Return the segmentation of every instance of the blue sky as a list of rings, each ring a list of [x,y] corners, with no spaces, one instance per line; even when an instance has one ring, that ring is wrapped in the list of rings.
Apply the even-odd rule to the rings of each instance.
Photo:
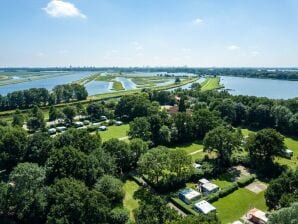
[[[217,66],[232,67],[298,66],[298,0],[292,0],[62,0],[0,0],[0,67],[15,66],[149,66],[187,66],[206,67]]]

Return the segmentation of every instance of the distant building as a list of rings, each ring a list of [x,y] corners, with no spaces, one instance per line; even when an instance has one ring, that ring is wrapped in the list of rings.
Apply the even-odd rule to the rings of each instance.
[[[266,216],[265,212],[262,211],[256,208],[254,208],[250,210],[246,215],[247,220],[255,224],[267,224],[268,222],[268,218]]]
[[[216,210],[216,208],[208,202],[204,200],[203,200],[199,202],[197,202],[194,206],[194,208],[198,211],[204,213],[202,214],[207,214],[211,212]]]
[[[179,198],[183,201],[188,204],[190,204],[194,201],[200,198],[201,194],[198,192],[192,189],[185,189],[181,191],[180,190],[178,197],[179,195]]]

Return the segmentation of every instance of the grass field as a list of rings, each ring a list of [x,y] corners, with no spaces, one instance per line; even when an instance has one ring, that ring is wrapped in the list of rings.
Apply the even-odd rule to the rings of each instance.
[[[268,210],[267,209],[265,202],[264,196],[264,192],[262,192],[258,194],[256,194],[244,188],[241,188],[229,195],[213,203],[217,210],[217,213],[219,218],[222,222],[224,224],[230,223],[234,221],[238,220],[250,209],[255,207],[264,211]]]
[[[125,196],[123,200],[123,205],[130,213],[130,218],[134,223],[135,219],[134,221],[133,211],[138,208],[139,205],[138,200],[134,199],[134,193],[141,188],[140,187],[136,182],[135,182],[131,180],[127,180],[124,185],[124,188]]]
[[[106,141],[113,138],[122,138],[127,136],[127,133],[129,129],[129,125],[127,124],[119,126],[109,126],[107,131],[103,131],[99,132],[100,135],[102,139],[102,141]]]
[[[113,85],[112,89],[118,91],[125,90],[125,89],[122,84],[122,82],[118,81],[113,81]]]
[[[298,139],[296,139],[289,137],[285,137],[285,143],[286,147],[292,150],[293,150],[293,157],[290,159],[279,157],[276,158],[276,160],[279,164],[286,165],[292,168],[296,168],[298,165]],[[254,131],[247,129],[242,129],[242,133],[244,136],[248,136],[250,133],[254,133]]]
[[[220,78],[218,77],[214,78],[205,78],[207,79],[203,82],[201,84],[202,87],[201,88],[202,91],[212,90],[214,89],[218,89],[223,87],[220,83]]]

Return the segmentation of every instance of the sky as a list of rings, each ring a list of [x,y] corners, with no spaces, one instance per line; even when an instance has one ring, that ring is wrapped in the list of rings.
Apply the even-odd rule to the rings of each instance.
[[[21,67],[86,66],[178,66],[201,67],[298,67],[298,0],[293,0],[0,0],[0,67]]]

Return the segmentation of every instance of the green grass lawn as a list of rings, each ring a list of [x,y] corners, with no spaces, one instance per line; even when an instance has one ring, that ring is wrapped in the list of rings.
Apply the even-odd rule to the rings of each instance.
[[[127,124],[123,124],[125,125],[117,126],[109,126],[107,131],[103,131],[99,132],[100,135],[102,139],[102,141],[106,141],[113,138],[122,138],[127,136],[127,133],[129,129],[129,125]]]
[[[190,153],[192,153],[199,150],[203,149],[203,146],[201,142],[192,142],[194,143],[189,143],[183,144],[173,147],[170,148],[177,150],[182,150],[189,154]]]
[[[202,87],[201,90],[204,91],[216,89],[222,88],[224,86],[220,85],[220,78],[218,77],[214,78],[208,78],[202,83],[201,84]]]
[[[134,193],[141,188],[140,187],[136,182],[135,182],[131,180],[127,180],[124,185],[125,196],[123,200],[123,206],[127,209],[128,209],[130,213],[130,217],[131,221],[135,221],[134,219],[133,212],[139,205],[138,200],[134,199]]]
[[[264,192],[262,192],[258,194],[256,194],[244,188],[241,188],[229,195],[213,203],[217,210],[217,213],[219,218],[222,222],[224,224],[230,223],[239,219],[250,209],[255,207],[264,211],[268,210],[265,203]]]
[[[113,81],[113,85],[112,89],[118,91],[125,90],[125,89],[122,84],[122,82],[118,81]]]

